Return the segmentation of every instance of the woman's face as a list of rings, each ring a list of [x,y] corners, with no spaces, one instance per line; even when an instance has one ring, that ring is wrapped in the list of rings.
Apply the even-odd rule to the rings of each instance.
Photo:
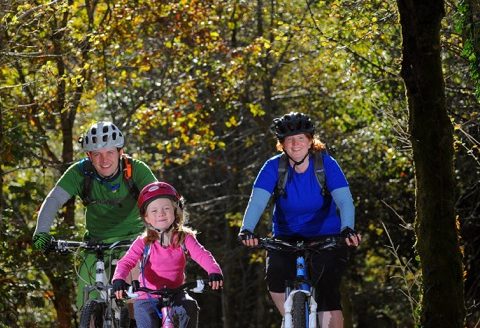
[[[175,207],[172,201],[168,198],[158,198],[154,200],[147,206],[145,216],[145,221],[156,229],[163,231],[167,230],[174,223],[175,219]]]
[[[284,149],[291,158],[295,161],[301,161],[307,154],[312,144],[312,140],[305,134],[301,133],[303,134],[299,134],[285,137],[285,138],[282,144]]]

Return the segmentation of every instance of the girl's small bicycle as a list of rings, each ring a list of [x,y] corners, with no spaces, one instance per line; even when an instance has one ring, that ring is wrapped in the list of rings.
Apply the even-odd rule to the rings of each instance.
[[[135,298],[139,296],[135,292],[145,292],[151,295],[156,295],[160,296],[158,304],[151,304],[155,307],[155,311],[159,318],[161,323],[159,328],[174,328],[179,327],[179,323],[178,318],[174,312],[173,307],[173,302],[177,294],[189,291],[196,293],[202,293],[208,285],[209,279],[199,279],[195,281],[185,283],[176,288],[165,288],[154,290],[143,287],[136,287],[133,292],[128,292],[127,295],[130,298]]]
[[[296,278],[292,281],[287,281],[284,306],[285,312],[283,328],[317,328],[317,304],[315,300],[315,295],[316,291],[309,278],[309,270],[308,265],[311,254],[317,252],[326,251],[338,248],[346,247],[345,238],[338,236],[329,236],[313,241],[300,241],[290,242],[283,240],[272,238],[260,238],[258,247],[271,251],[281,251],[296,254]]]

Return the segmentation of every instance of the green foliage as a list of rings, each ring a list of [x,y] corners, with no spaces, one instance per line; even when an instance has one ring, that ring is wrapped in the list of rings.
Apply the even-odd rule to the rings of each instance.
[[[418,266],[413,249],[414,237],[408,228],[414,220],[414,172],[408,139],[406,103],[403,86],[399,76],[401,41],[395,1],[376,0],[360,4],[355,1],[294,1],[269,3],[258,1],[101,1],[92,3],[39,1],[35,3],[16,0],[4,5],[1,22],[6,42],[0,45],[1,165],[3,208],[0,259],[3,281],[0,290],[0,311],[6,314],[8,326],[28,326],[42,321],[50,327],[56,316],[52,303],[53,289],[48,277],[74,279],[70,263],[62,268],[53,266],[51,258],[32,253],[29,243],[35,224],[35,213],[45,196],[68,163],[78,157],[74,141],[93,120],[110,118],[121,127],[127,139],[127,152],[136,155],[153,167],[157,176],[174,184],[186,198],[192,226],[200,231],[199,237],[221,263],[229,282],[224,291],[224,299],[242,299],[243,303],[228,312],[228,303],[221,307],[219,296],[203,307],[201,317],[213,327],[222,315],[215,308],[223,308],[230,326],[277,326],[279,319],[269,302],[263,280],[262,254],[252,254],[239,247],[236,237],[255,176],[265,160],[275,153],[275,140],[268,131],[272,118],[289,111],[303,111],[314,117],[321,139],[327,143],[349,180],[356,205],[356,226],[364,235],[364,242],[352,260],[346,285],[352,291],[353,313],[349,314],[356,322],[376,326],[409,326],[415,321],[410,302],[419,297],[415,282],[418,277]],[[478,178],[477,151],[473,148],[478,121],[478,105],[473,99],[466,67],[456,53],[460,40],[451,32],[453,11],[445,19],[445,68],[448,100],[457,129],[459,194]],[[76,206],[75,229],[67,211],[60,213],[53,231],[61,236],[82,234],[83,207]],[[270,229],[267,210],[258,227],[258,234],[266,234]],[[412,298],[404,293],[412,287]]]
[[[475,87],[475,92],[477,99],[480,99],[480,31],[477,20],[478,20],[478,4],[464,0],[459,2],[457,9],[458,11],[456,25],[456,31],[463,35],[463,44],[462,55],[468,62],[470,66],[470,75]]]

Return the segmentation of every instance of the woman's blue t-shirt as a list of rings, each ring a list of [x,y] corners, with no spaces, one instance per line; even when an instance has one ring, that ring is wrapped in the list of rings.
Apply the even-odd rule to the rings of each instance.
[[[288,179],[285,188],[285,195],[277,198],[273,211],[273,236],[278,237],[313,237],[340,233],[341,223],[335,202],[331,199],[330,205],[324,206],[324,198],[321,192],[321,188],[315,175],[314,166],[315,158],[310,154],[308,169],[304,172],[297,174],[289,164]],[[254,183],[254,188],[261,188],[273,195],[278,179],[278,170],[281,154],[267,160],[258,175]],[[330,192],[338,188],[347,187],[348,183],[341,169],[335,159],[324,153],[323,160],[327,187]]]

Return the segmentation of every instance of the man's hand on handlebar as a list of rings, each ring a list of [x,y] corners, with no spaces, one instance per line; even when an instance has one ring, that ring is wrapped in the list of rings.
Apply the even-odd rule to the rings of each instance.
[[[253,247],[254,247],[258,245],[258,240],[257,236],[253,234],[253,233],[247,230],[242,230],[238,235],[239,240],[246,246]]]
[[[41,232],[34,235],[33,238],[32,242],[33,246],[34,249],[42,251],[44,253],[48,253],[49,249],[50,251],[51,244],[54,240],[53,235],[52,237],[49,233],[43,232]]]

